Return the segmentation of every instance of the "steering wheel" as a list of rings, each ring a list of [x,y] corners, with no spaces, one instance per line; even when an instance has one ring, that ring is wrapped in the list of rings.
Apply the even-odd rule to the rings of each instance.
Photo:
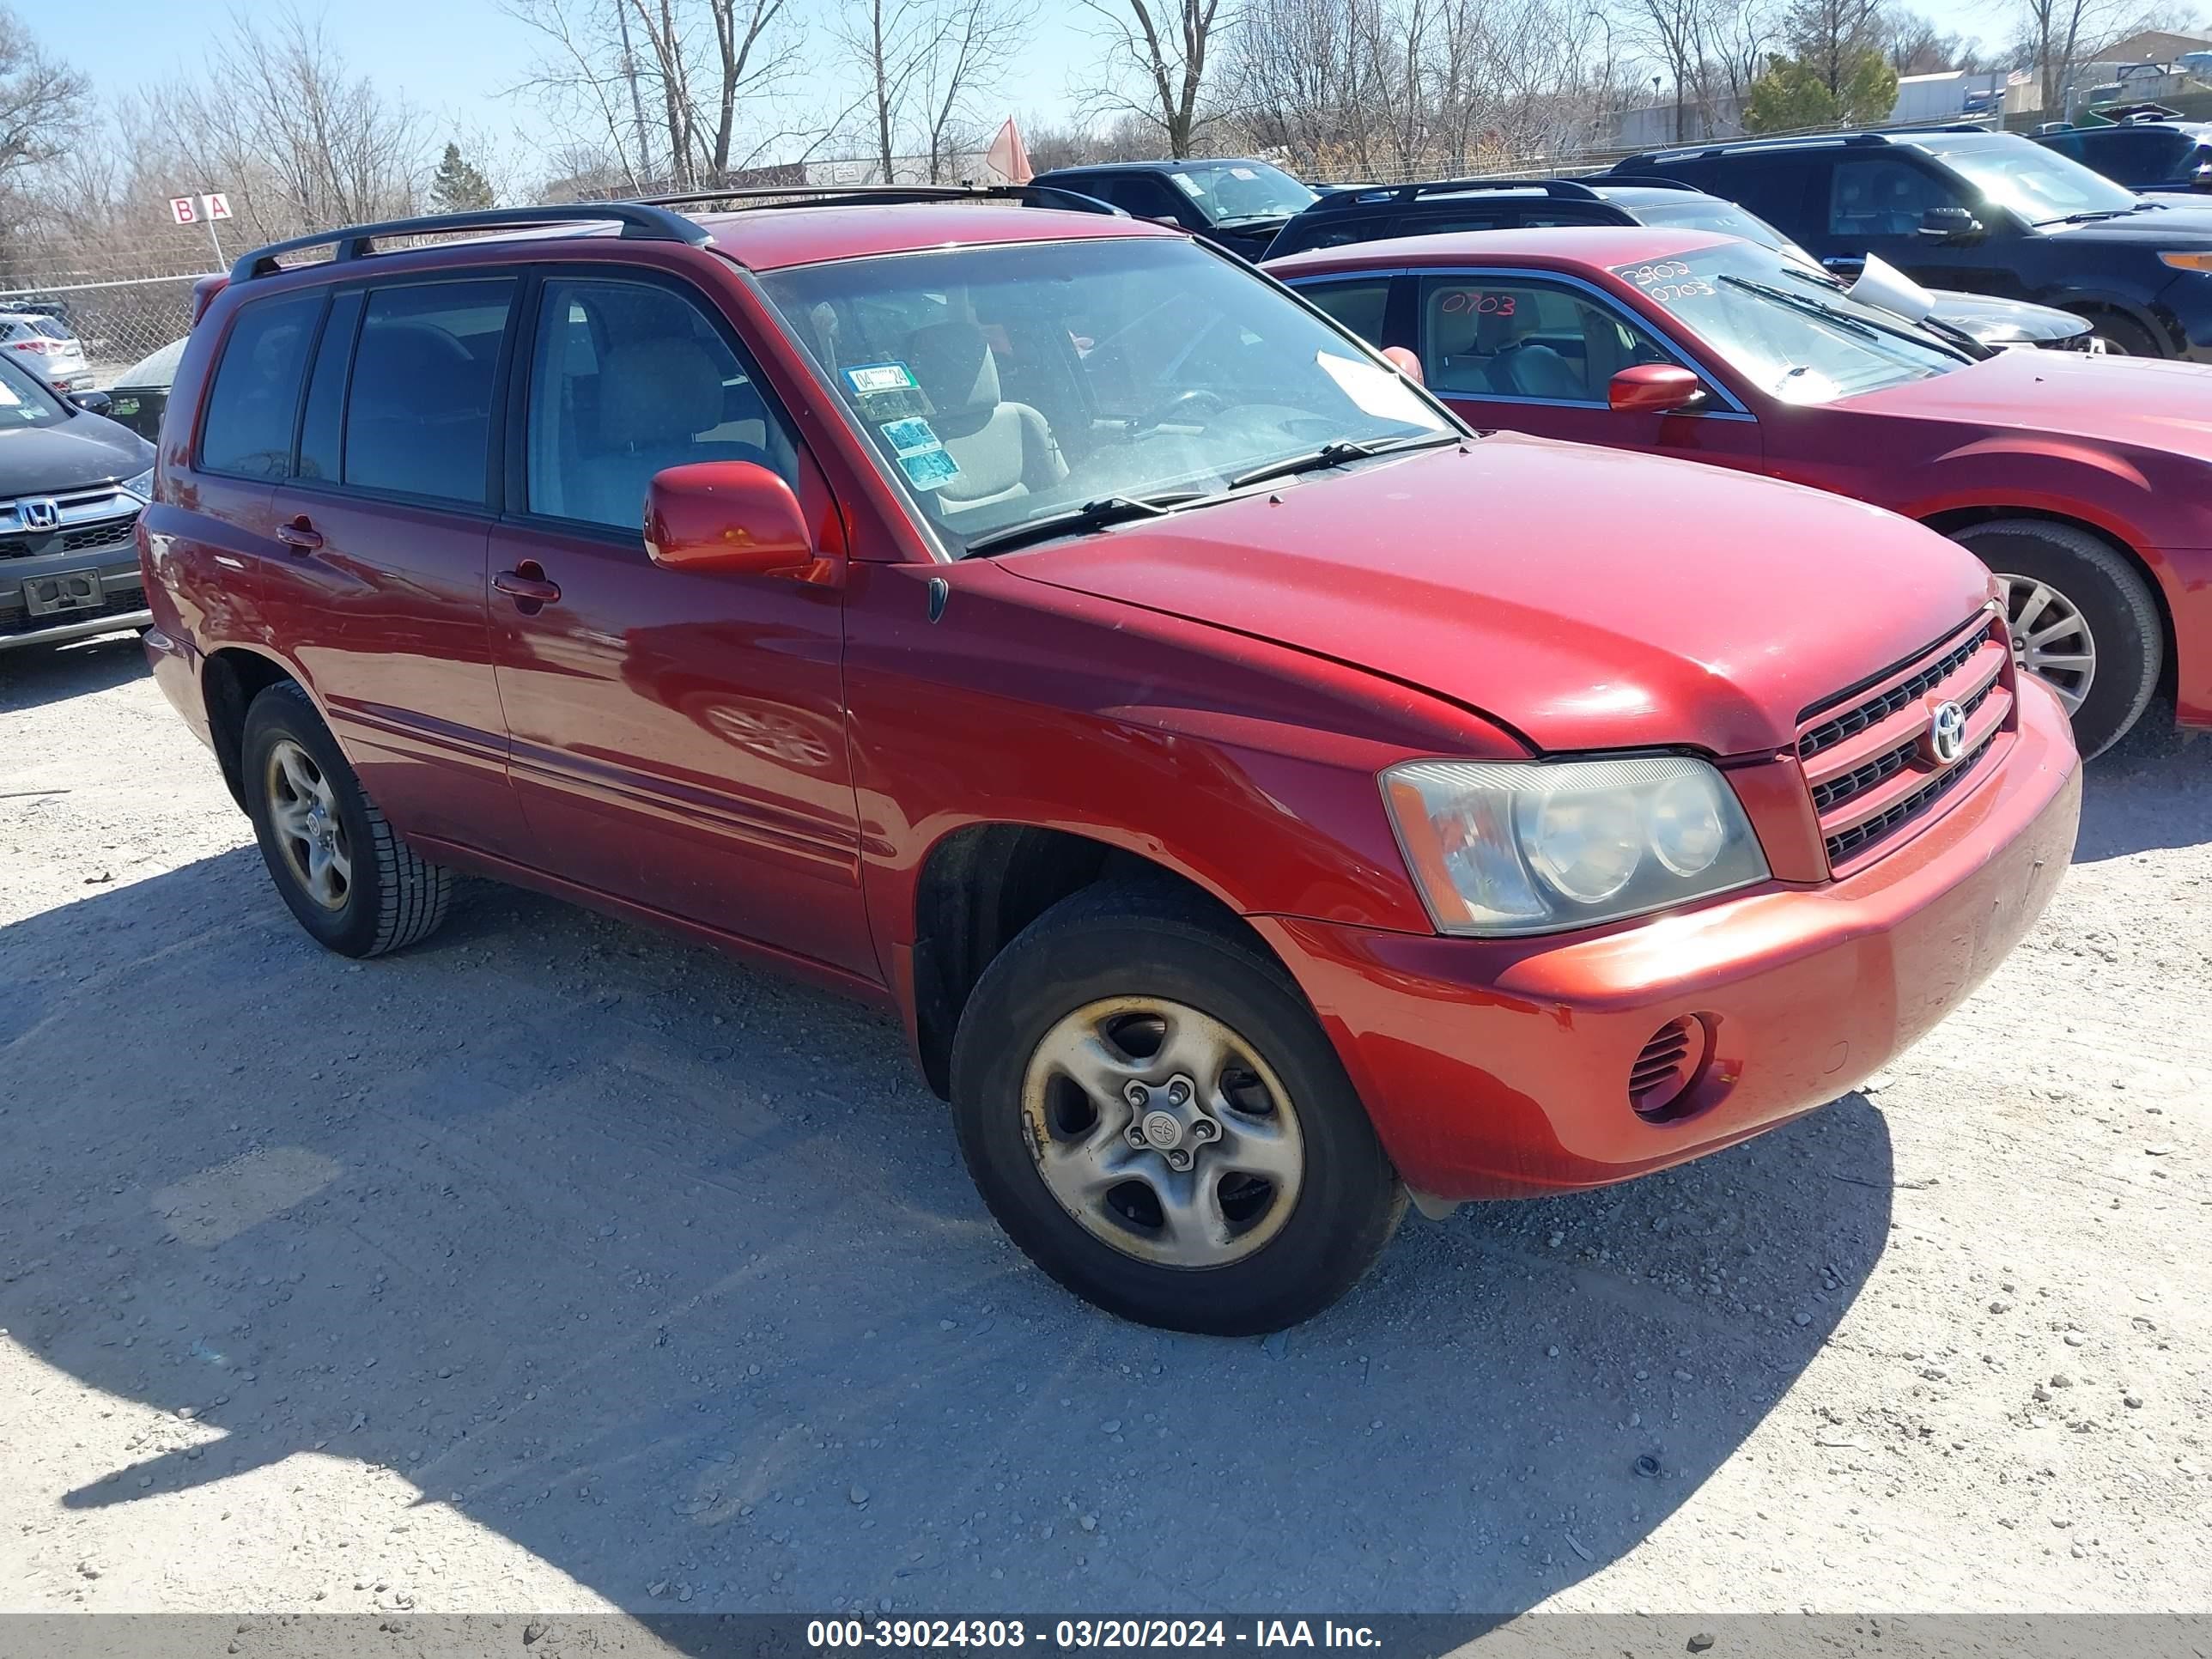
[[[1210,390],[1200,387],[1187,388],[1134,417],[1129,422],[1129,429],[1133,433],[1152,430],[1187,410],[1194,412],[1201,404],[1215,415],[1224,411],[1230,406],[1225,399]]]

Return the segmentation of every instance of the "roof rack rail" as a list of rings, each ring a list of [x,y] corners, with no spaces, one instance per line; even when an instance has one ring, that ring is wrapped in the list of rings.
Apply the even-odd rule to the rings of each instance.
[[[1692,193],[1705,194],[1702,187],[1681,179],[1663,175],[1608,173],[1598,176],[1606,185],[1666,190]]]
[[[849,205],[884,205],[944,201],[1007,200],[1023,204],[1127,217],[1126,211],[1095,198],[1054,185],[960,183],[944,185],[819,184],[752,185],[629,198],[638,206],[672,208],[732,203],[767,208]]]
[[[1353,187],[1353,192],[1361,198],[1382,198],[1402,203],[1413,202],[1425,195],[1475,193],[1488,191],[1535,191],[1559,199],[1601,200],[1589,186],[1571,179],[1483,177],[1424,181],[1406,185]],[[1331,191],[1332,198],[1343,192]]]
[[[1894,140],[1929,132],[1991,133],[1994,130],[1985,121],[1960,120],[1886,129],[1838,132],[1798,133],[1762,137],[1713,140],[1682,144],[1654,147],[1636,153],[1614,164],[1615,172],[1630,164],[1659,160],[1685,160],[1751,151],[1850,146],[1886,146]]]
[[[333,261],[352,260],[373,252],[375,241],[391,238],[493,229],[537,228],[585,222],[602,221],[621,224],[623,237],[704,246],[710,234],[687,218],[657,206],[635,203],[591,203],[533,207],[500,208],[349,226],[270,245],[246,254],[233,265],[231,281],[240,283],[280,271],[279,256],[331,245]]]

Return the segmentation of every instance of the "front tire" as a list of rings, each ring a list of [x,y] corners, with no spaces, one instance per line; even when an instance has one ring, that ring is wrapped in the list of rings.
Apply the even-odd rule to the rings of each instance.
[[[1032,1260],[1073,1293],[1123,1318],[1169,1328],[1234,1336],[1275,1331],[1319,1314],[1359,1279],[1389,1239],[1404,1210],[1405,1194],[1329,1042],[1286,972],[1230,922],[1171,890],[1142,882],[1105,884],[1073,896],[1041,915],[990,963],[963,1012],[951,1060],[955,1125],[969,1171],[994,1217]]]
[[[2092,326],[2093,337],[2100,342],[2106,356],[2158,358],[2169,356],[2149,331],[2131,319],[2109,312],[2080,313]]]
[[[241,744],[244,793],[263,856],[279,893],[305,930],[327,948],[343,956],[369,957],[416,943],[436,929],[447,913],[451,873],[423,860],[399,839],[368,794],[307,695],[298,684],[286,680],[264,688],[248,708]]]
[[[2077,526],[2033,519],[2005,519],[1979,524],[1957,532],[1955,538],[1981,559],[2002,582],[2015,662],[2021,673],[2037,678],[2057,694],[2070,719],[2077,747],[2085,759],[2099,754],[2126,732],[2142,714],[2156,686],[2163,663],[2164,637],[2160,612],[2146,581],[2124,556],[2099,537]]]

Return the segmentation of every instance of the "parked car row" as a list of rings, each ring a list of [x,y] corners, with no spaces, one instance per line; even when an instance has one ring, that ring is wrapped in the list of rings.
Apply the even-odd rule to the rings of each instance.
[[[1365,1272],[1405,1208],[1608,1183],[1729,1146],[1839,1095],[1956,1006],[2035,919],[2069,860],[2081,772],[2062,701],[2020,663],[2003,586],[1958,541],[1861,501],[1773,477],[1763,440],[1799,409],[1876,401],[1944,377],[2002,398],[2083,356],[1978,354],[1832,292],[1787,254],[1710,233],[1633,227],[1401,239],[1305,256],[1284,275],[1377,288],[1363,338],[1250,265],[1137,216],[1060,211],[1036,192],[914,189],[493,212],[343,230],[243,259],[185,345],[141,526],[154,674],[248,814],[277,892],[313,938],[364,957],[428,937],[460,870],[521,882],[789,968],[896,1012],[994,1215],[1044,1270],[1104,1309],[1168,1327],[1227,1333],[1271,1330],[1323,1309]],[[1656,438],[1675,421],[1733,458],[1718,467],[1476,428],[1518,399],[1559,410],[1627,385]],[[1808,353],[1795,377],[1755,350]]]
[[[1190,230],[1247,258],[1275,258],[1350,241],[1425,232],[1627,222],[1719,229],[1805,256],[1847,277],[1872,253],[1938,294],[1937,319],[1960,325],[1986,343],[2076,344],[2083,321],[2101,350],[2212,362],[2212,213],[2187,195],[2144,194],[2104,176],[2067,153],[2109,146],[2092,128],[2029,138],[1963,124],[1934,130],[1718,141],[1644,152],[1578,180],[1449,180],[1402,186],[1336,186],[1296,209],[1255,254],[1257,224],[1215,225],[1199,197],[1171,187],[1179,167],[1266,169],[1278,210],[1288,210],[1304,187],[1261,161],[1158,162],[1050,172],[1038,180],[1096,193],[1112,182],[1117,204]],[[1652,193],[1668,187],[1697,194],[1669,199]],[[2181,191],[2189,181],[2169,176],[2155,183]],[[2142,133],[2142,123],[2111,132]]]

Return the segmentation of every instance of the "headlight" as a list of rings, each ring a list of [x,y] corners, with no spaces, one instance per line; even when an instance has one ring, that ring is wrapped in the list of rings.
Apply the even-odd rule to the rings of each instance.
[[[1439,930],[1447,933],[1528,934],[1587,926],[1650,911],[1765,880],[1769,867],[1739,801],[1713,766],[1687,757],[1658,756],[1642,758],[1540,763],[1411,762],[1382,774],[1383,793],[1411,870]]]
[[[152,501],[154,484],[154,470],[149,468],[140,474],[122,482],[118,487],[145,501]]]
[[[2163,263],[2171,267],[2184,270],[2200,271],[2212,271],[2212,252],[2164,252],[2158,256]]]

